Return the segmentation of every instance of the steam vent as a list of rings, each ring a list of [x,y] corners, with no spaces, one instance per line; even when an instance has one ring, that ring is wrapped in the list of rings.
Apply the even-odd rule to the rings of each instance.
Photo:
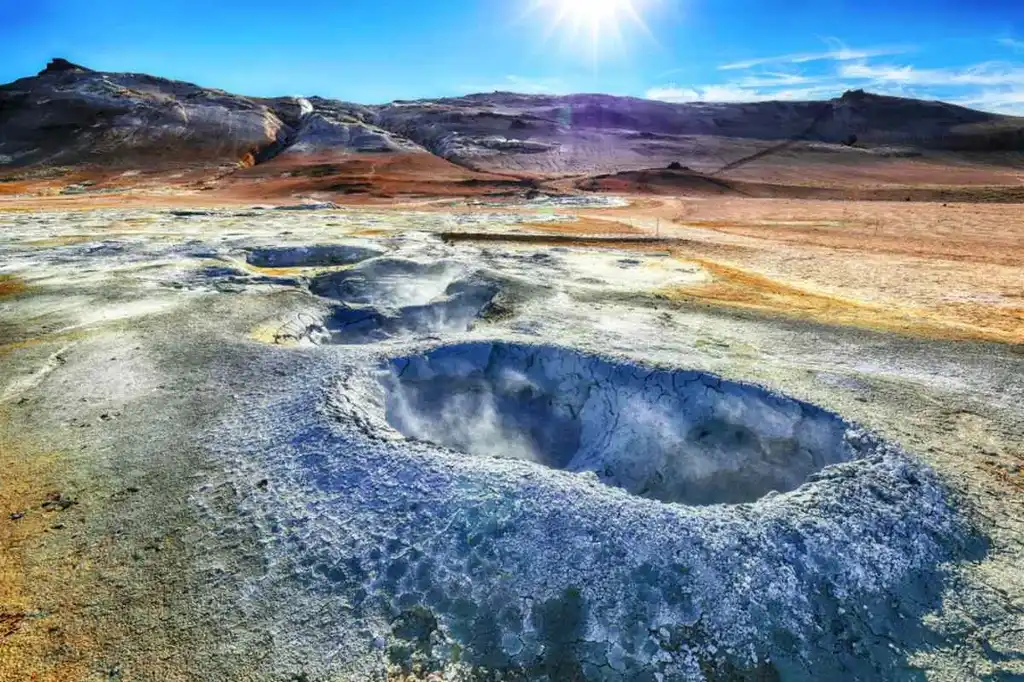
[[[311,600],[338,629],[324,631],[324,638],[356,626],[396,670],[465,671],[462,679],[711,680],[811,679],[889,679],[907,666],[903,647],[925,646],[930,635],[919,623],[939,597],[943,562],[978,550],[933,474],[903,453],[824,409],[755,387],[692,371],[657,368],[556,346],[466,341],[347,368],[330,390],[331,427],[301,417],[315,406],[287,407],[295,430],[281,446],[280,461],[317,494],[291,503],[291,514],[260,521],[292,532],[278,534],[271,564],[281,580],[259,583],[260,600]]]

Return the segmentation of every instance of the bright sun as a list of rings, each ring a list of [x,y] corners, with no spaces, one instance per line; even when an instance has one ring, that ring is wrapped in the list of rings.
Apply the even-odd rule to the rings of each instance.
[[[649,36],[649,31],[641,16],[639,6],[645,0],[533,0],[529,14],[533,17],[540,17],[546,24],[545,38],[549,38],[556,31],[564,33],[579,47],[581,43],[589,49],[591,58],[596,61],[602,48],[613,46],[619,48],[623,46],[623,29],[629,26],[640,29]]]

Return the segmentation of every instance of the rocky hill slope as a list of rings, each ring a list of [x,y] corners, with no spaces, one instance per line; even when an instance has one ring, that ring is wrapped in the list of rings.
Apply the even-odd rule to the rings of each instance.
[[[801,155],[838,161],[986,153],[1001,163],[1019,164],[1024,158],[1024,118],[994,115],[944,103],[879,96],[855,91],[829,101],[734,104],[704,103],[677,104],[605,95],[548,96],[495,93],[367,106],[314,97],[251,98],[142,74],[97,72],[56,58],[40,74],[0,86],[0,174],[8,175],[28,169],[82,167],[115,169],[219,167],[231,171],[272,164],[263,172],[249,175],[267,177],[296,172],[322,177],[345,172],[337,166],[356,161],[371,174],[386,160],[386,167],[413,175],[436,173],[468,185],[495,181],[489,172],[522,176],[608,173],[678,164],[707,173],[728,171],[772,155]]]
[[[678,104],[603,95],[535,96],[499,93],[429,101],[399,102],[376,109],[376,122],[409,137],[443,157],[478,167],[575,172],[591,172],[657,166],[674,161],[705,170],[726,167],[753,156],[779,150],[780,144],[808,152],[865,152],[886,156],[906,156],[945,151],[1024,151],[1024,119],[975,111],[950,104],[880,96],[853,90],[834,100],[809,102],[764,102],[743,104],[701,103]]]
[[[415,143],[396,137],[368,122],[373,113],[365,107],[316,98],[255,99],[143,74],[96,72],[56,58],[40,74],[0,87],[0,161],[9,166],[91,163],[130,166],[141,163],[224,162],[250,165],[269,160],[282,152],[307,153],[327,150],[350,153],[373,152],[426,152]]]

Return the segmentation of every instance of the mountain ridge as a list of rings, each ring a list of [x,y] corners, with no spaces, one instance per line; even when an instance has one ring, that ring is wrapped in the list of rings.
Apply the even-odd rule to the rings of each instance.
[[[411,184],[418,173],[485,188],[499,177],[550,178],[604,174],[676,165],[711,174],[729,172],[748,164],[827,163],[832,165],[874,163],[881,159],[916,158],[945,162],[972,154],[983,162],[1017,167],[1024,164],[1024,118],[983,112],[943,102],[908,99],[850,90],[832,100],[735,103],[694,102],[681,104],[602,94],[545,95],[498,92],[367,105],[319,97],[251,97],[140,73],[96,71],[57,57],[37,74],[0,86],[0,174],[52,168],[131,169],[186,169],[201,177],[239,173],[254,179],[309,172],[340,176],[342,186],[347,166],[358,166],[360,174],[374,174],[386,158],[388,172],[406,175]]]

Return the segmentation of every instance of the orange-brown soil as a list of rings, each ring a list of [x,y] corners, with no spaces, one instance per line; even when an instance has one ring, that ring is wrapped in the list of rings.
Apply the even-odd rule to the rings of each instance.
[[[660,252],[700,264],[712,277],[712,282],[662,291],[663,296],[687,305],[754,310],[768,314],[938,338],[984,340],[1024,345],[1024,224],[1020,205],[829,201],[737,198],[655,198],[638,196],[627,208],[580,211],[580,221],[525,224],[511,232],[445,233],[447,241],[478,241]],[[630,231],[613,232],[605,221],[614,219]]]
[[[980,187],[1019,186],[1024,184],[1024,168],[1018,155],[1009,155],[960,153],[955,155],[911,158],[889,158],[866,155],[858,158],[828,154],[776,155],[761,159],[728,171],[724,176],[729,179],[759,183],[845,188],[915,187],[921,188],[950,187]]]
[[[26,287],[25,283],[20,279],[11,275],[0,275],[0,298],[17,295],[25,291]]]
[[[687,245],[676,249],[681,257],[703,259],[718,285],[675,293],[719,305],[757,308],[783,315],[798,315],[826,322],[905,331],[938,337],[981,339],[1024,344],[1024,225],[1019,204],[954,204],[776,200],[723,198],[711,200],[672,199],[639,212],[660,221],[662,236],[689,238]],[[693,242],[702,242],[717,250],[711,262]],[[721,252],[723,246],[734,247],[731,252]]]
[[[171,166],[143,171],[100,167],[81,167],[23,171],[0,177],[0,207],[27,209],[129,206],[226,206],[258,203],[283,204],[312,199],[350,204],[391,202],[396,199],[489,196],[518,195],[537,186],[535,178],[475,172],[426,153],[326,154],[286,154],[258,166],[244,163],[226,166]]]
[[[925,202],[1024,203],[1024,172],[992,167],[962,167],[928,162],[900,160],[879,166],[876,161],[868,164],[826,166],[820,170],[814,164],[789,168],[778,163],[758,168],[743,167],[722,175],[709,175],[686,170],[658,169],[627,171],[577,180],[576,187],[589,191],[664,196],[692,196],[696,197],[739,196],[753,198],[777,198],[857,201],[916,201]]]
[[[683,171],[649,171],[622,173],[594,180],[601,188],[631,197],[629,207],[606,209],[554,209],[575,216],[576,221],[527,223],[513,232],[512,241],[584,247],[670,250],[678,257],[698,262],[713,275],[713,284],[663,292],[668,297],[683,303],[759,310],[764,313],[940,337],[1024,343],[1024,222],[1020,204],[1000,203],[1024,194],[1024,185],[1009,184],[1016,171],[1009,167],[965,163],[941,165],[917,159],[892,159],[863,163],[864,173],[842,178],[838,169],[830,169],[836,186],[775,185],[769,182],[711,178]],[[0,184],[42,193],[0,196],[0,211],[123,206],[219,206],[290,203],[312,199],[387,207],[445,211],[494,210],[451,203],[451,199],[484,195],[519,196],[534,186],[565,187],[579,181],[512,177],[471,171],[426,154],[366,154],[358,155],[286,155],[260,165],[223,172],[162,170],[138,175],[93,175],[96,185],[84,194],[58,195],[53,188],[84,179],[83,170],[62,176]],[[982,185],[891,187],[889,180],[941,180],[943,167],[950,176]],[[904,201],[908,191],[914,198],[973,197],[983,202]],[[500,233],[445,235],[451,239],[502,240]],[[767,199],[734,188],[769,188]],[[755,164],[732,172],[755,177]],[[657,179],[640,187],[636,178]],[[899,201],[880,201],[893,193]],[[18,284],[0,283],[7,290]]]
[[[56,481],[62,458],[60,453],[40,451],[25,443],[8,427],[5,414],[0,410],[0,465],[4,472],[0,493],[0,641],[0,670],[4,679],[13,682],[69,682],[88,678],[94,664],[93,645],[86,633],[91,625],[84,615],[83,606],[60,584],[72,580],[78,568],[79,557],[71,556],[52,564],[41,566],[35,551],[50,533],[74,532],[66,527],[73,522],[67,511],[61,511],[61,495]]]
[[[486,194],[508,194],[533,187],[535,183],[531,180],[471,171],[429,154],[421,153],[389,154],[285,154],[266,163],[242,169],[223,178],[214,185],[214,192],[234,197],[248,197],[253,200],[301,195],[316,195],[338,201],[348,198],[370,197],[387,199],[401,196],[456,197]]]

